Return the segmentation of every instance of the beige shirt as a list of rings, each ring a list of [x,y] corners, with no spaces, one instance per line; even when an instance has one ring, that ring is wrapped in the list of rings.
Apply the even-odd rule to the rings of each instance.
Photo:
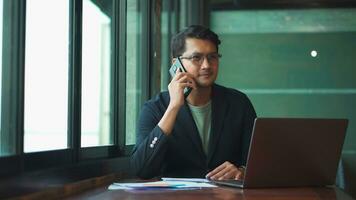
[[[196,106],[190,105],[188,102],[188,105],[190,109],[197,128],[200,136],[205,154],[207,154],[208,150],[209,140],[211,125],[211,101],[209,101],[206,105],[200,106]]]

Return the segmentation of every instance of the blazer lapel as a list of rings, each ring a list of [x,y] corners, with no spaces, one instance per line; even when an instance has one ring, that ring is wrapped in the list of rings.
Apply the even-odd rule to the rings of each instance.
[[[221,131],[223,127],[224,119],[229,106],[226,102],[224,102],[225,99],[224,94],[217,85],[213,85],[212,104],[212,114],[211,131],[209,140],[208,155],[208,163],[209,163],[213,156],[215,151],[216,151],[217,145],[221,135]]]
[[[205,153],[204,153],[201,139],[199,135],[198,130],[195,123],[188,105],[185,103],[182,107],[179,113],[178,112],[177,121],[178,121],[182,123],[181,126],[181,128],[185,129],[182,131],[187,137],[191,137],[190,138],[193,143],[194,147],[196,147],[197,152],[199,153],[201,158],[206,159]]]

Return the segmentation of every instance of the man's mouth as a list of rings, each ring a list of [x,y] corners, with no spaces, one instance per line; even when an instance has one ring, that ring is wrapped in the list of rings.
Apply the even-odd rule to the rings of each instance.
[[[203,77],[211,76],[211,73],[202,73],[198,76],[205,76]]]

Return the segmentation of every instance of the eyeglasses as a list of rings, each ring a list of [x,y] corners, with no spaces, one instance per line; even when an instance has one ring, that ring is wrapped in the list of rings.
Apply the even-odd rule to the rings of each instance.
[[[206,58],[209,64],[217,64],[222,55],[217,53],[211,53],[206,55],[198,53],[196,53],[189,56],[182,56],[178,58],[183,59],[187,59],[191,61],[194,65],[199,65],[199,67],[203,63],[205,58]]]

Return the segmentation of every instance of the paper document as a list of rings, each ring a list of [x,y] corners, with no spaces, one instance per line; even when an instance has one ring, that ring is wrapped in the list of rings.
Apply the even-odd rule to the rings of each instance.
[[[182,181],[178,180],[172,180],[174,181],[168,180],[164,180],[162,181],[147,182],[133,183],[114,183],[110,185],[108,189],[111,190],[123,189],[126,190],[139,190],[160,189],[188,189],[197,188],[195,189],[204,188],[209,188],[218,187],[216,186],[208,183],[202,182]]]
[[[207,179],[203,178],[178,178],[162,177],[164,178],[160,178],[164,181],[184,181],[189,182],[204,183],[209,183],[211,182]]]

